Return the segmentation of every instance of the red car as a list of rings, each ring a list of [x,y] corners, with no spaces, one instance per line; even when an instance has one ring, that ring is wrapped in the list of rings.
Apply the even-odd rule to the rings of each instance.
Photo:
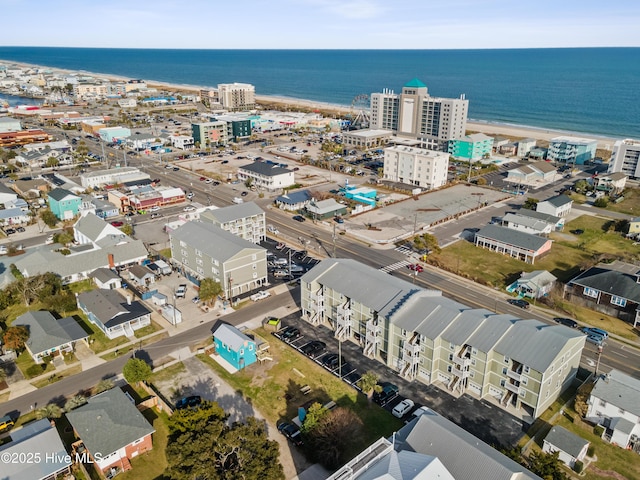
[[[124,225],[125,224],[121,221],[113,221],[115,222],[111,222],[111,225],[115,227],[120,227]]]
[[[407,267],[411,270],[419,273],[422,272],[424,270],[422,266],[418,264],[411,264]]]
[[[206,177],[200,177],[199,180],[201,181],[205,181],[206,179]]]

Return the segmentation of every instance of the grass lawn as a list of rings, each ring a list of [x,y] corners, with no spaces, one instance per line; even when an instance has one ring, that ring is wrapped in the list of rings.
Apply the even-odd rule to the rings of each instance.
[[[2,403],[8,401],[10,397],[10,392],[0,393],[0,403]]]
[[[134,334],[136,338],[141,338],[154,333],[163,329],[155,322],[151,321],[150,325],[144,327],[140,329],[134,331]]]
[[[124,336],[116,338],[112,340],[107,337],[98,327],[88,320],[84,314],[78,310],[73,315],[76,320],[86,332],[90,334],[88,341],[92,351],[97,354],[109,349],[114,348],[128,342],[128,339]]]
[[[640,190],[636,188],[627,188],[623,193],[624,200],[617,204],[612,202],[611,201],[605,209],[617,212],[627,214],[631,216],[638,216],[640,212]]]
[[[158,371],[152,374],[150,378],[150,383],[164,382],[172,379],[178,375],[186,370],[183,363],[181,362],[175,364]]]
[[[44,364],[40,364],[42,368],[30,374],[28,372],[31,367],[37,365],[29,353],[25,350],[19,354],[15,362],[17,366],[20,370],[26,379],[30,379],[43,374],[47,373],[51,374],[55,372],[55,367],[50,363]],[[31,370],[36,370],[35,368]]]
[[[638,340],[638,334],[631,324],[617,318],[595,311],[583,306],[576,305],[558,298],[559,299],[555,299],[556,305],[560,307],[569,316],[579,321],[605,330],[609,332],[631,340]]]
[[[82,365],[78,364],[68,368],[57,373],[56,372],[52,373],[50,377],[39,380],[31,383],[34,387],[38,388],[42,388],[70,376],[75,375],[82,372]]]
[[[289,419],[296,415],[298,407],[310,401],[315,400],[322,404],[332,400],[340,406],[352,409],[363,422],[363,436],[352,443],[348,457],[353,457],[380,437],[389,435],[402,426],[402,422],[383,409],[369,401],[366,397],[313,362],[273,337],[270,341],[270,355],[274,360],[261,365],[255,364],[235,374],[230,374],[207,355],[197,355],[200,359],[212,368],[222,378],[251,401],[251,403],[270,423],[275,424],[280,420]],[[305,397],[299,389],[306,385],[311,386],[312,392]],[[269,339],[269,333],[262,329],[257,329],[256,333]]]
[[[152,425],[156,432],[152,434],[153,448],[151,451],[136,457],[131,460],[132,470],[125,472],[118,477],[124,479],[147,480],[161,480],[166,477],[163,475],[168,465],[165,453],[168,441],[168,418],[165,412],[158,412],[153,409],[147,409],[142,413]]]

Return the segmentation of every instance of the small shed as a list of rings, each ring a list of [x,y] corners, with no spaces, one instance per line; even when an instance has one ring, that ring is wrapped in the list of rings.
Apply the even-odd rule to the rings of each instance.
[[[589,447],[589,442],[560,426],[554,426],[547,435],[543,442],[543,451],[546,453],[552,453],[559,452],[559,459],[572,469],[577,461],[582,461],[586,455]]]
[[[139,265],[134,265],[129,268],[129,276],[133,283],[137,284],[138,286],[147,287],[151,284],[155,282],[155,275],[150,269],[145,266]]]
[[[161,315],[170,323],[174,326],[182,322],[182,316],[181,311],[177,309],[174,305],[169,304],[165,304],[161,309]]]
[[[233,326],[222,323],[216,330],[213,335],[217,353],[235,368],[239,370],[256,362],[257,358],[256,352],[257,350],[255,341]]]
[[[154,262],[155,264],[158,268],[160,273],[164,275],[169,275],[172,273],[172,269],[170,265],[164,261],[162,260],[158,260]]]
[[[106,268],[98,268],[92,272],[89,276],[93,279],[97,287],[101,289],[114,289],[121,288],[122,284],[122,280],[117,273],[110,269]]]
[[[151,298],[152,303],[156,305],[161,306],[165,305],[167,302],[167,296],[158,292],[156,292]]]

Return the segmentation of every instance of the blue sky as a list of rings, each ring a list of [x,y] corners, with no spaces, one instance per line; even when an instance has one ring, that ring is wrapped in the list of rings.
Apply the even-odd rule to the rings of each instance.
[[[244,0],[235,2],[226,0],[190,0],[182,2],[165,0],[0,0],[0,46],[60,46],[87,47],[248,49],[297,48],[308,49],[341,48],[360,49],[364,48],[419,49],[561,47],[598,46],[640,46],[640,2],[635,0],[437,0]]]

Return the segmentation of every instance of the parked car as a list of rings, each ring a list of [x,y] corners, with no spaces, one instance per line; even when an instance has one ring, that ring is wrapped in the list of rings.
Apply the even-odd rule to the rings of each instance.
[[[193,192],[189,192],[186,196],[189,200],[190,199],[194,198],[195,194]]]
[[[242,193],[241,191],[241,196],[243,196],[243,197],[248,195],[248,192],[247,191],[243,191]]]
[[[302,223],[303,221],[304,223],[305,219],[303,216],[299,215],[296,215],[292,217],[293,219],[294,220]]]
[[[176,404],[176,410],[184,409],[189,407],[193,408],[199,406],[202,402],[201,396],[196,395],[192,396],[185,397],[179,400]]]
[[[393,408],[392,413],[396,418],[401,418],[409,412],[414,406],[414,402],[409,399],[405,399],[399,403]]]
[[[8,228],[4,230],[5,234],[8,235],[14,234],[16,233],[15,229],[11,228]]]
[[[199,179],[199,181],[205,181],[206,179],[206,177],[201,176]]]
[[[279,269],[281,270],[276,270],[273,272],[273,276],[277,278],[284,278],[288,276],[289,276],[289,272],[285,270]]]
[[[553,320],[557,323],[567,326],[571,328],[578,328],[578,324],[575,320],[568,318],[559,317],[555,317]]]
[[[527,309],[531,306],[530,305],[526,300],[518,299],[509,299],[508,302],[509,303],[520,308]]]
[[[158,218],[162,217],[162,214],[160,213],[152,213],[150,217],[152,219]]]
[[[185,207],[184,206],[183,211],[188,212],[194,211],[197,209],[194,206],[190,205],[189,205]]]
[[[283,341],[290,342],[300,337],[301,333],[299,329],[295,327],[287,327],[280,335],[280,336]]]
[[[301,446],[304,444],[302,438],[301,433],[299,429],[294,423],[283,422],[277,425],[277,430],[281,433],[290,441],[296,446]]]
[[[285,248],[286,246],[286,244],[282,242],[280,242],[275,246],[276,250],[281,250]],[[277,233],[277,230],[276,231]]]
[[[250,299],[255,302],[269,297],[270,296],[270,292],[264,290],[251,295]]]
[[[8,250],[6,246],[2,245],[0,247],[0,255],[6,255],[8,254]]]
[[[609,335],[607,331],[598,328],[592,327],[586,327],[581,330],[588,335],[596,335],[602,337],[603,339],[607,339]]]
[[[187,284],[180,284],[178,288],[176,289],[175,296],[177,298],[185,298],[186,293],[187,289]]]
[[[50,235],[49,235],[45,241],[45,244],[49,245],[54,243],[54,235],[52,234]]]
[[[16,230],[19,233],[23,233],[25,232],[25,228],[20,226],[21,227],[17,227]]]
[[[378,404],[382,406],[392,400],[399,395],[399,389],[396,385],[389,383],[380,384],[382,391],[373,393],[373,401]]]
[[[321,361],[322,365],[331,370],[335,369],[338,365],[339,359],[339,355],[335,353],[331,353],[324,356]]]
[[[160,207],[156,205],[152,206],[149,210],[149,212],[156,212],[160,210]]]
[[[308,343],[301,348],[301,352],[308,356],[312,358],[316,357],[326,350],[326,343],[316,340]]]
[[[336,216],[335,218],[334,216],[334,221],[339,224],[343,224],[344,223],[344,219],[342,217]]]
[[[181,169],[178,167],[173,167],[172,170],[174,171],[178,171]]]
[[[115,227],[121,227],[125,224],[121,221],[114,221],[110,223],[112,224],[111,225]]]
[[[200,300],[199,296],[194,296],[196,297],[193,297],[192,301],[194,304],[198,304],[200,301]]]
[[[205,182],[206,184],[210,184],[213,183],[213,180],[210,178],[206,179]]]
[[[409,270],[411,270],[419,273],[424,271],[424,268],[419,264],[411,264],[407,266]]]
[[[598,346],[602,346],[604,342],[604,338],[602,336],[598,335],[588,335],[586,339],[587,342],[594,344]]]

